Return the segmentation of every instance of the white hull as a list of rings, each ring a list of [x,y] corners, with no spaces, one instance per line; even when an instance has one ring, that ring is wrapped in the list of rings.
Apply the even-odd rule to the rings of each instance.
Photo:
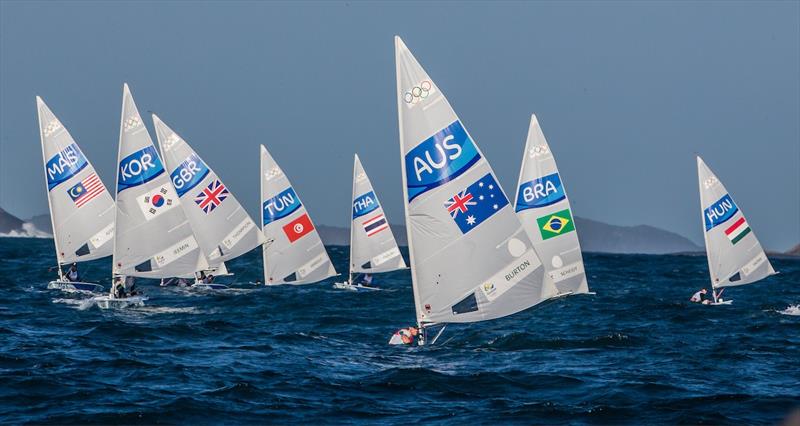
[[[230,288],[224,284],[210,283],[195,283],[189,287],[196,290],[224,290]]]
[[[94,293],[101,293],[105,291],[104,287],[99,284],[84,282],[74,282],[57,280],[49,282],[47,289],[54,289],[69,292]]]
[[[144,306],[144,301],[149,299],[145,296],[135,296],[123,298],[113,298],[109,296],[100,296],[90,299],[102,309],[121,308],[125,308],[129,306]]]
[[[381,290],[380,288],[363,286],[364,285],[354,285],[347,282],[338,282],[333,284],[333,288],[336,289],[351,291],[377,291]]]

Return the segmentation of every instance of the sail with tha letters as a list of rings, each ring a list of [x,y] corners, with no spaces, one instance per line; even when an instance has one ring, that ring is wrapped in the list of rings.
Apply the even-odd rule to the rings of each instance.
[[[439,88],[423,69],[400,38],[395,36],[397,95],[404,201],[417,321],[422,327],[442,323],[464,323],[499,318],[527,309],[556,295],[556,287],[544,281],[544,269],[527,234],[515,213],[489,164]]]
[[[263,254],[265,285],[291,284],[307,284],[317,282],[337,274],[334,267],[306,209],[286,176],[265,147],[261,145],[260,173],[261,189],[262,229],[265,241],[262,247]]]
[[[704,238],[711,281],[714,288],[749,284],[767,277],[776,273],[744,215],[722,183],[698,155],[697,163]]]
[[[259,229],[231,192],[218,176],[191,147],[188,143],[153,113],[153,120],[162,155],[172,183],[184,212],[191,225],[198,242],[211,267],[221,267],[214,273],[219,276],[223,270],[227,272],[222,262],[238,257],[259,246],[263,241],[263,237]]]
[[[387,218],[370,181],[357,154],[354,159],[350,243],[350,278],[348,282],[353,285],[352,277],[353,273],[376,273],[393,271],[407,267],[398,247]]]
[[[116,229],[114,243],[113,275],[118,276],[129,276],[153,278],[166,278],[192,275],[195,271],[207,269],[209,266],[183,210],[180,206],[180,200],[164,168],[157,150],[152,141],[126,84],[124,88],[118,159],[116,191]]]
[[[579,294],[589,292],[575,221],[567,195],[553,155],[540,127],[536,116],[532,114],[531,119],[518,183],[515,210],[533,243],[535,249],[545,268],[546,278],[552,281],[558,290],[558,295]]]

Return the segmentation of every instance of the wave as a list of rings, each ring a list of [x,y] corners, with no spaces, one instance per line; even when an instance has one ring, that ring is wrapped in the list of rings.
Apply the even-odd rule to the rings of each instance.
[[[800,304],[796,305],[791,305],[782,311],[778,311],[778,313],[785,315],[796,316],[800,316]]]
[[[18,230],[12,230],[7,233],[0,233],[0,237],[19,238],[53,238],[52,235],[44,231],[38,229],[33,223],[29,222],[22,223],[22,229]]]

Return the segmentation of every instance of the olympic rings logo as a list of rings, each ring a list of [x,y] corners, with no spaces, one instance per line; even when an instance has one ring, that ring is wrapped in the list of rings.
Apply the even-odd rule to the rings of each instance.
[[[141,119],[137,116],[134,115],[125,120],[124,123],[123,128],[124,126],[124,131],[127,132],[141,125],[142,124]]]
[[[717,177],[713,175],[712,176],[708,178],[704,181],[704,185],[706,189],[708,189],[715,185],[718,181]]]
[[[56,131],[62,128],[62,126],[60,122],[56,119],[46,125],[44,130],[43,132],[46,137],[51,135],[52,134]]]
[[[529,156],[532,158],[546,155],[550,153],[548,146],[544,145],[537,145],[529,149]]]
[[[164,151],[168,151],[172,149],[173,145],[174,145],[179,141],[179,137],[174,133],[171,133],[165,140],[163,145]]]
[[[403,94],[403,98],[404,102],[410,106],[412,106],[420,102],[428,97],[433,91],[433,87],[431,81],[428,80],[424,80],[412,88],[408,91]]]

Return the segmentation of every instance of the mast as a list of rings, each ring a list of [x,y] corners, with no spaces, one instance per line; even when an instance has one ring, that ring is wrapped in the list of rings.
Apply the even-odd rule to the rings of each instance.
[[[124,83],[123,90],[123,98],[120,117],[120,121],[118,147],[118,154],[115,163],[116,165],[114,174],[115,178],[114,192],[115,192],[114,200],[115,204],[114,226],[115,231],[114,235],[112,255],[112,276],[110,290],[110,297],[114,299],[115,293],[115,289],[116,283],[115,278],[119,276],[124,281],[124,276],[115,273],[116,265],[117,245],[118,239],[117,224],[119,220],[119,207],[117,203],[117,200],[119,196],[119,172],[118,172],[123,140],[125,115],[125,102],[126,94],[130,93],[127,83]]]
[[[260,160],[259,175],[260,197],[259,209],[260,215],[261,229],[262,237],[264,234],[264,183],[265,178],[264,161],[264,154],[265,148],[262,143],[260,146],[260,154],[259,156]],[[261,245],[262,251],[262,261],[263,283],[266,287],[268,281],[267,280],[266,255],[265,245],[266,241]]]
[[[354,153],[354,158],[352,180],[351,201],[349,217],[350,225],[349,259],[348,274],[348,284],[353,285],[352,277],[353,257],[353,240],[354,231],[353,208],[353,202],[355,198],[356,182],[356,166],[358,161],[358,155]]]
[[[51,228],[53,231],[54,244],[56,252],[56,256],[59,280],[64,280],[63,276],[62,265],[60,259],[60,251],[57,232],[55,232],[55,221],[52,206],[52,202],[48,193],[47,199],[48,201],[48,206],[50,214]],[[45,141],[42,126],[42,120],[41,107],[44,102],[38,95],[36,98],[37,102],[37,114],[39,121],[40,137],[43,160],[46,166],[48,160],[46,157],[45,146],[44,148]],[[49,190],[47,179],[47,173],[45,170],[45,188]]]

